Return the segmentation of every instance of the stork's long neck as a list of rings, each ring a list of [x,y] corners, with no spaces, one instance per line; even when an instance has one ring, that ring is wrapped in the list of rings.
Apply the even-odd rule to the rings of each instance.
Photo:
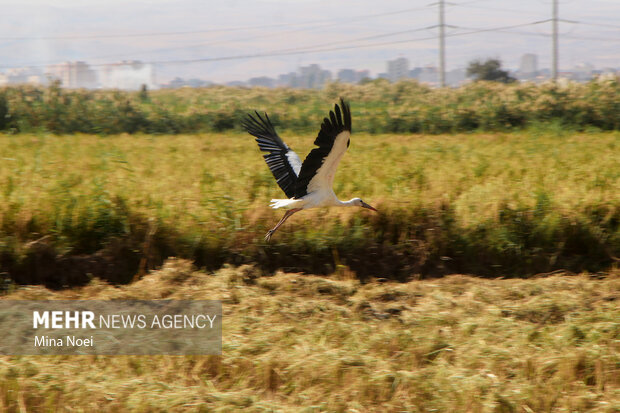
[[[353,199],[346,201],[342,201],[338,200],[338,205],[343,207],[347,207],[356,206],[354,203],[356,199],[357,198],[353,198]]]

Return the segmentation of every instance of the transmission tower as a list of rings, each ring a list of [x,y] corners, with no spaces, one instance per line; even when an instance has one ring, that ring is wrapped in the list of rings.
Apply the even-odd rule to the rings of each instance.
[[[552,78],[554,82],[557,81],[558,73],[558,54],[559,56],[558,47],[558,0],[553,0],[552,13]]]
[[[441,87],[445,87],[445,32],[444,9],[444,0],[439,0],[439,49],[440,53],[439,60],[439,78]]]

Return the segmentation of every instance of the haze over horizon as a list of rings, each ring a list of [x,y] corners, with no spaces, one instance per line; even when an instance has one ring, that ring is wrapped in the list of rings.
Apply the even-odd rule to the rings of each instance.
[[[137,60],[154,63],[158,81],[167,81],[176,76],[225,82],[259,76],[277,76],[314,62],[334,72],[342,68],[369,69],[374,76],[385,70],[385,61],[405,56],[413,66],[438,65],[438,6],[428,0],[378,2],[369,0],[336,2],[321,0],[284,1],[280,0],[235,0],[226,2],[190,0],[159,0],[149,1],[91,0],[86,3],[75,0],[58,0],[53,5],[39,0],[23,0],[3,7],[4,23],[0,29],[0,72],[12,67],[35,66],[78,60],[94,65],[127,60]],[[551,40],[551,1],[541,0],[456,0],[445,7],[447,71],[462,67],[475,58],[499,58],[507,68],[517,68],[524,52],[538,54],[540,68],[550,68]],[[620,66],[620,2],[610,0],[570,1],[559,2],[560,32],[560,70],[566,70],[586,62],[600,68]]]

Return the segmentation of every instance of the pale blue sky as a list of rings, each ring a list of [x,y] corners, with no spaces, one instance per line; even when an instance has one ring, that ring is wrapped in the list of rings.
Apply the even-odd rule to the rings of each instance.
[[[319,0],[239,0],[217,1],[195,0],[160,0],[138,1],[114,0],[57,0],[53,2],[34,0],[9,1],[2,8],[0,31],[0,72],[11,66],[42,65],[69,60],[82,60],[92,63],[107,63],[125,59],[159,62],[200,59],[217,59],[209,62],[164,64],[156,65],[159,82],[176,75],[201,78],[221,82],[264,75],[271,76],[296,70],[300,66],[315,63],[333,71],[343,68],[370,69],[373,75],[385,70],[385,60],[407,57],[413,66],[437,65],[437,57],[437,9],[432,0],[347,1]],[[539,54],[539,67],[549,67],[551,23],[537,23],[551,18],[551,0],[454,0],[446,6],[447,42],[447,69],[463,67],[474,58],[498,57],[510,68],[518,67],[520,56],[527,52]],[[561,0],[559,18],[580,23],[564,22],[560,24],[560,69],[566,69],[587,62],[599,68],[620,66],[620,0]],[[478,29],[496,29],[507,26],[520,26],[502,30],[474,32]],[[240,59],[235,57],[257,54],[269,56]],[[307,54],[312,46],[324,51]],[[294,51],[306,53],[271,55]],[[362,48],[348,48],[360,45],[374,45]]]

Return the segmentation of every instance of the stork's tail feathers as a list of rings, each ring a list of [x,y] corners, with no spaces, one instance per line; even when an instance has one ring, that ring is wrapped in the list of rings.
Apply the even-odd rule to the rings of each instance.
[[[270,207],[271,207],[275,209],[282,208],[289,209],[298,208],[300,203],[303,201],[300,199],[296,199],[290,198],[292,199],[272,199],[271,202]]]

